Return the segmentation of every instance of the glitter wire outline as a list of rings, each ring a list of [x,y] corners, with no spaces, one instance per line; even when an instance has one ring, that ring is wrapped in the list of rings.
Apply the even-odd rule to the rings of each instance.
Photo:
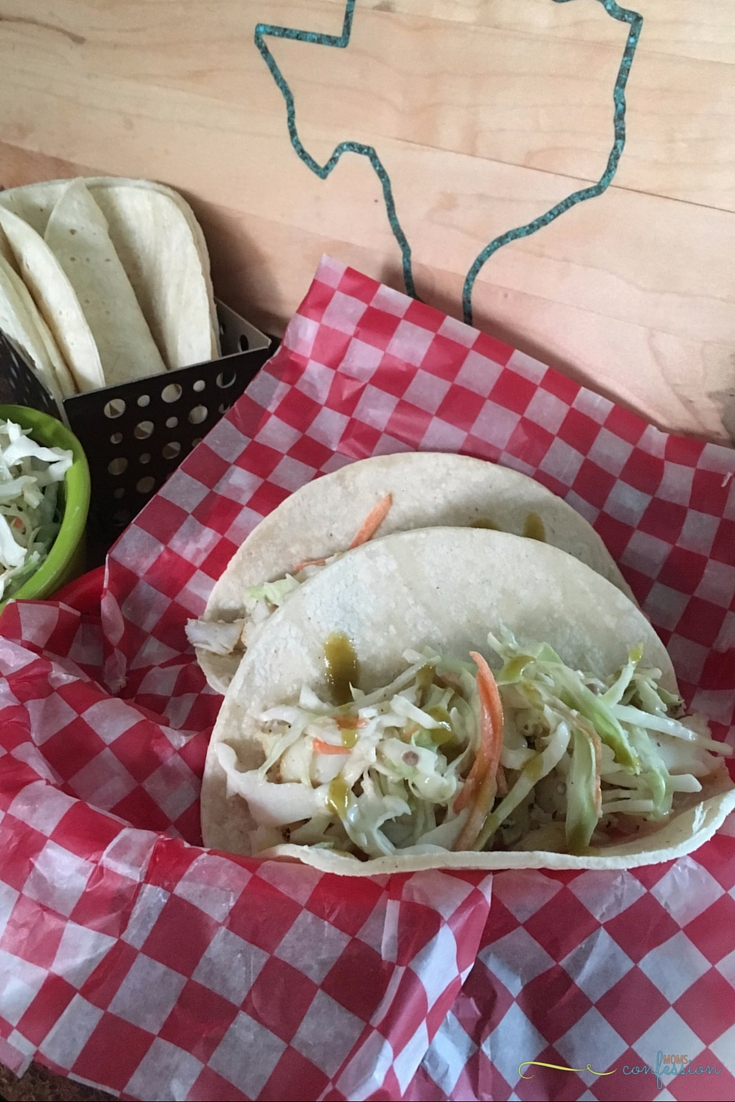
[[[345,152],[352,152],[368,158],[381,184],[390,227],[401,249],[404,281],[408,293],[413,297],[417,297],[412,270],[410,246],[398,218],[390,178],[374,147],[353,141],[343,141],[337,145],[328,161],[321,166],[305,148],[298,134],[293,94],[278,65],[264,40],[265,36],[294,40],[343,49],[349,45],[356,0],[346,0],[342,34],[337,36],[260,23],[255,28],[254,41],[286,102],[288,130],[292,145],[303,162],[321,179],[325,179],[333,170]]]
[[[346,0],[342,32],[339,36],[260,23],[255,28],[254,41],[286,103],[288,130],[292,145],[301,160],[321,179],[325,179],[334,169],[344,153],[351,152],[366,157],[370,162],[381,184],[389,223],[401,250],[404,284],[411,297],[417,298],[412,268],[411,248],[398,218],[390,177],[374,147],[353,141],[340,142],[323,166],[306,150],[298,134],[294,96],[264,39],[268,37],[294,40],[343,49],[349,46],[356,0]],[[597,183],[574,192],[532,221],[495,237],[478,255],[468,272],[463,286],[462,303],[464,319],[467,324],[472,325],[472,294],[477,277],[486,263],[499,249],[515,240],[527,237],[546,226],[575,205],[601,195],[609,186],[615,175],[626,141],[626,109],[625,90],[643,24],[643,18],[639,13],[619,6],[616,0],[597,0],[611,17],[630,26],[613,91],[614,115],[614,139],[605,170]],[[552,0],[556,3],[567,3],[571,0]]]

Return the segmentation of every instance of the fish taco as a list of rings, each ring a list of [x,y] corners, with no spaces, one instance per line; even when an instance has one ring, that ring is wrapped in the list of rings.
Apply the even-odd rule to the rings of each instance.
[[[475,458],[441,453],[401,453],[354,462],[311,482],[296,491],[262,521],[244,541],[213,588],[202,618],[190,621],[186,631],[211,687],[224,695],[247,646],[261,624],[307,580],[342,553],[375,537],[431,526],[452,526],[497,529],[557,546],[595,570],[632,599],[631,592],[599,536],[579,513],[541,484],[515,470]]]
[[[708,839],[735,805],[735,791],[724,763],[733,749],[713,738],[704,716],[685,716],[669,654],[642,612],[608,580],[557,547],[499,531],[436,527],[389,535],[350,550],[304,584],[274,613],[252,641],[227,692],[209,746],[201,797],[204,845],[239,854],[296,858],[327,871],[357,876],[429,868],[613,868],[655,863],[689,852]]]

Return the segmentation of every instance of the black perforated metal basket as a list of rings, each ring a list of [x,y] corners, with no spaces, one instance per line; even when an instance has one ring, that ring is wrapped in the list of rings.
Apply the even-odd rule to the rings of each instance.
[[[87,453],[92,479],[90,522],[95,538],[108,544],[131,521],[150,497],[243,392],[272,353],[273,341],[219,301],[217,305],[222,353],[219,359],[67,398],[61,408],[14,346],[0,332],[0,401],[24,405],[50,413],[67,422]]]

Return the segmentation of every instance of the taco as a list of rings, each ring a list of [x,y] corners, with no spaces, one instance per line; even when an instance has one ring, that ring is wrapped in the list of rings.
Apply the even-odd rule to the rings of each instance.
[[[517,471],[483,460],[450,454],[422,452],[380,456],[353,463],[302,486],[262,521],[244,541],[213,588],[201,619],[189,622],[187,633],[212,689],[225,693],[250,638],[270,613],[287,599],[300,583],[319,571],[332,557],[372,537],[429,526],[472,526],[501,530],[555,545],[591,567],[633,599],[628,587],[599,536],[579,513],[541,484]]]
[[[606,579],[554,546],[501,532],[437,527],[394,534],[350,551],[298,589],[254,638],[225,697],[208,749],[201,802],[204,845],[235,853],[297,858],[326,871],[358,876],[430,868],[613,868],[655,863],[687,853],[708,839],[735,805],[735,790],[723,763],[732,748],[713,739],[702,716],[685,718],[668,652],[640,610]]]

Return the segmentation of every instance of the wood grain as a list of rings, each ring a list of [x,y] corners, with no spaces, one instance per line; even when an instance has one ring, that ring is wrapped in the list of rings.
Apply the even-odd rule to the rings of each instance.
[[[256,321],[280,332],[306,290],[323,251],[400,287],[400,253],[387,223],[378,180],[364,158],[345,158],[329,179],[321,182],[299,160],[288,141],[283,100],[252,41],[258,20],[339,34],[345,5],[337,0],[0,0],[0,185],[94,172],[155,178],[179,188],[192,203],[208,235],[217,293]],[[628,88],[628,144],[614,185],[605,195],[572,210],[539,234],[501,250],[483,270],[474,298],[476,323],[643,413],[662,427],[726,441],[723,410],[735,383],[735,142],[735,25],[728,0],[640,0],[645,23]],[[493,236],[537,216],[559,199],[601,176],[611,143],[612,89],[627,29],[591,0],[358,0],[352,40],[347,50],[269,40],[294,92],[301,136],[310,152],[325,161],[338,141],[349,138],[374,144],[390,173],[402,224],[412,245],[418,290],[425,299],[459,317],[462,281],[475,256]]]

